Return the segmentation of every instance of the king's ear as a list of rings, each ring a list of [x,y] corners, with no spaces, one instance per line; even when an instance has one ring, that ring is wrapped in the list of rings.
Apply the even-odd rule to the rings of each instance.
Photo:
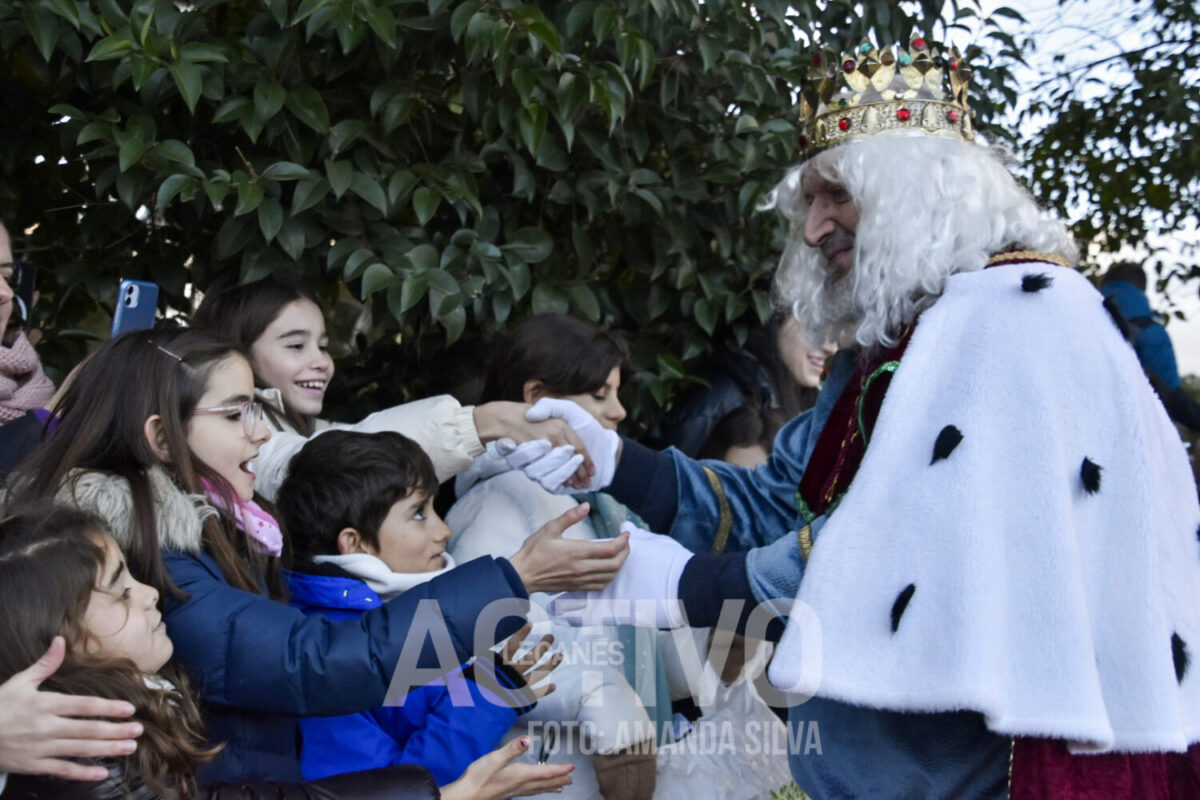
[[[158,459],[164,463],[170,463],[171,459],[166,437],[164,424],[160,415],[155,414],[147,418],[143,426],[144,435],[149,446]]]

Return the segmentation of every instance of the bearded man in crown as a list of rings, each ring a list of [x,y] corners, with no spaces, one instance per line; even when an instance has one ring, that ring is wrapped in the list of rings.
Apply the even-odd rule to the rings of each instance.
[[[969,70],[958,55],[915,39],[908,46],[878,49],[868,43],[838,58],[818,57],[802,92],[807,158],[776,187],[772,202],[792,223],[777,279],[779,292],[815,341],[840,341],[817,405],[781,430],[769,463],[753,470],[651,450],[604,430],[564,401],[543,401],[530,416],[562,416],[578,429],[599,467],[596,479],[658,533],[633,528],[630,558],[608,589],[559,598],[554,611],[581,622],[632,622],[667,627],[754,622],[751,604],[777,615],[765,632],[780,639],[768,675],[772,685],[795,693],[789,724],[819,726],[821,747],[795,747],[789,756],[797,783],[815,798],[1196,798],[1200,788],[1200,674],[1191,662],[1200,643],[1200,508],[1182,444],[1099,293],[1074,269],[1078,250],[1064,225],[1043,212],[990,148],[974,143],[967,100]],[[751,601],[731,614],[730,600]]]

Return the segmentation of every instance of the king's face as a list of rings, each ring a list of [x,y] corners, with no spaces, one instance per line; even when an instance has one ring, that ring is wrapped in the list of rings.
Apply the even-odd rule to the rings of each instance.
[[[822,176],[812,169],[805,169],[801,185],[804,200],[809,208],[804,225],[804,240],[807,245],[821,251],[830,269],[840,277],[847,275],[852,270],[854,259],[855,234],[859,220],[859,210],[844,186]]]

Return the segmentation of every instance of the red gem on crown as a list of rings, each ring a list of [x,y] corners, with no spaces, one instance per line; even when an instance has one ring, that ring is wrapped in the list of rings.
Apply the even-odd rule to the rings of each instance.
[[[953,110],[948,112],[947,117],[950,123],[957,123],[960,118],[959,112]]]
[[[847,118],[841,118],[838,123],[839,129],[843,131],[848,131],[851,126],[851,121]]]
[[[926,42],[923,38],[917,38],[912,40],[912,47],[919,51],[923,50],[927,47]]]
[[[949,63],[950,68],[954,70],[958,70],[960,62],[956,59],[952,59]]]
[[[911,117],[911,111],[905,108],[897,109],[896,115],[897,119],[902,122],[907,122]]]
[[[820,66],[822,62],[821,54],[816,54],[812,56],[811,62],[813,66]]]
[[[844,72],[848,73],[853,72],[856,66],[856,62],[852,59],[846,59],[842,65]]]

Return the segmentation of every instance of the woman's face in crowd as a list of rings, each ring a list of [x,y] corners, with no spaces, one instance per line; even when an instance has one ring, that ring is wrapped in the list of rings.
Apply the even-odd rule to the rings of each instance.
[[[621,382],[620,368],[614,367],[609,374],[604,384],[595,391],[581,394],[563,395],[562,399],[570,400],[581,406],[596,418],[604,428],[616,430],[619,424],[626,416],[626,411],[620,401],[618,395]]]
[[[149,674],[157,672],[171,658],[173,647],[158,607],[159,594],[157,590],[134,579],[127,567],[119,547],[111,536],[103,535],[97,541],[103,548],[105,557],[84,616],[83,627],[87,638],[83,648],[85,652],[108,658],[128,658],[144,673]]]
[[[14,265],[9,236],[4,226],[0,225],[0,336],[6,331],[13,309],[15,295],[10,283],[14,274]]]
[[[252,346],[250,353],[255,372],[263,383],[281,391],[286,408],[305,416],[316,416],[321,412],[326,388],[334,373],[334,364],[328,353],[328,339],[323,316],[319,307],[311,301],[301,298],[286,305]]]
[[[204,394],[196,405],[198,409],[226,409],[221,413],[193,415],[187,424],[187,443],[194,457],[216,472],[231,485],[240,499],[247,502],[253,499],[254,475],[248,463],[257,456],[260,445],[269,438],[270,432],[262,418],[256,419],[251,436],[246,434],[239,405],[253,399],[253,374],[247,361],[239,355],[230,354],[213,368]]]
[[[795,317],[790,317],[780,326],[778,336],[778,347],[780,355],[791,374],[803,386],[813,388],[820,386],[824,376],[827,359],[837,351],[837,345],[829,341],[818,347],[814,347],[808,344],[800,333]]]

